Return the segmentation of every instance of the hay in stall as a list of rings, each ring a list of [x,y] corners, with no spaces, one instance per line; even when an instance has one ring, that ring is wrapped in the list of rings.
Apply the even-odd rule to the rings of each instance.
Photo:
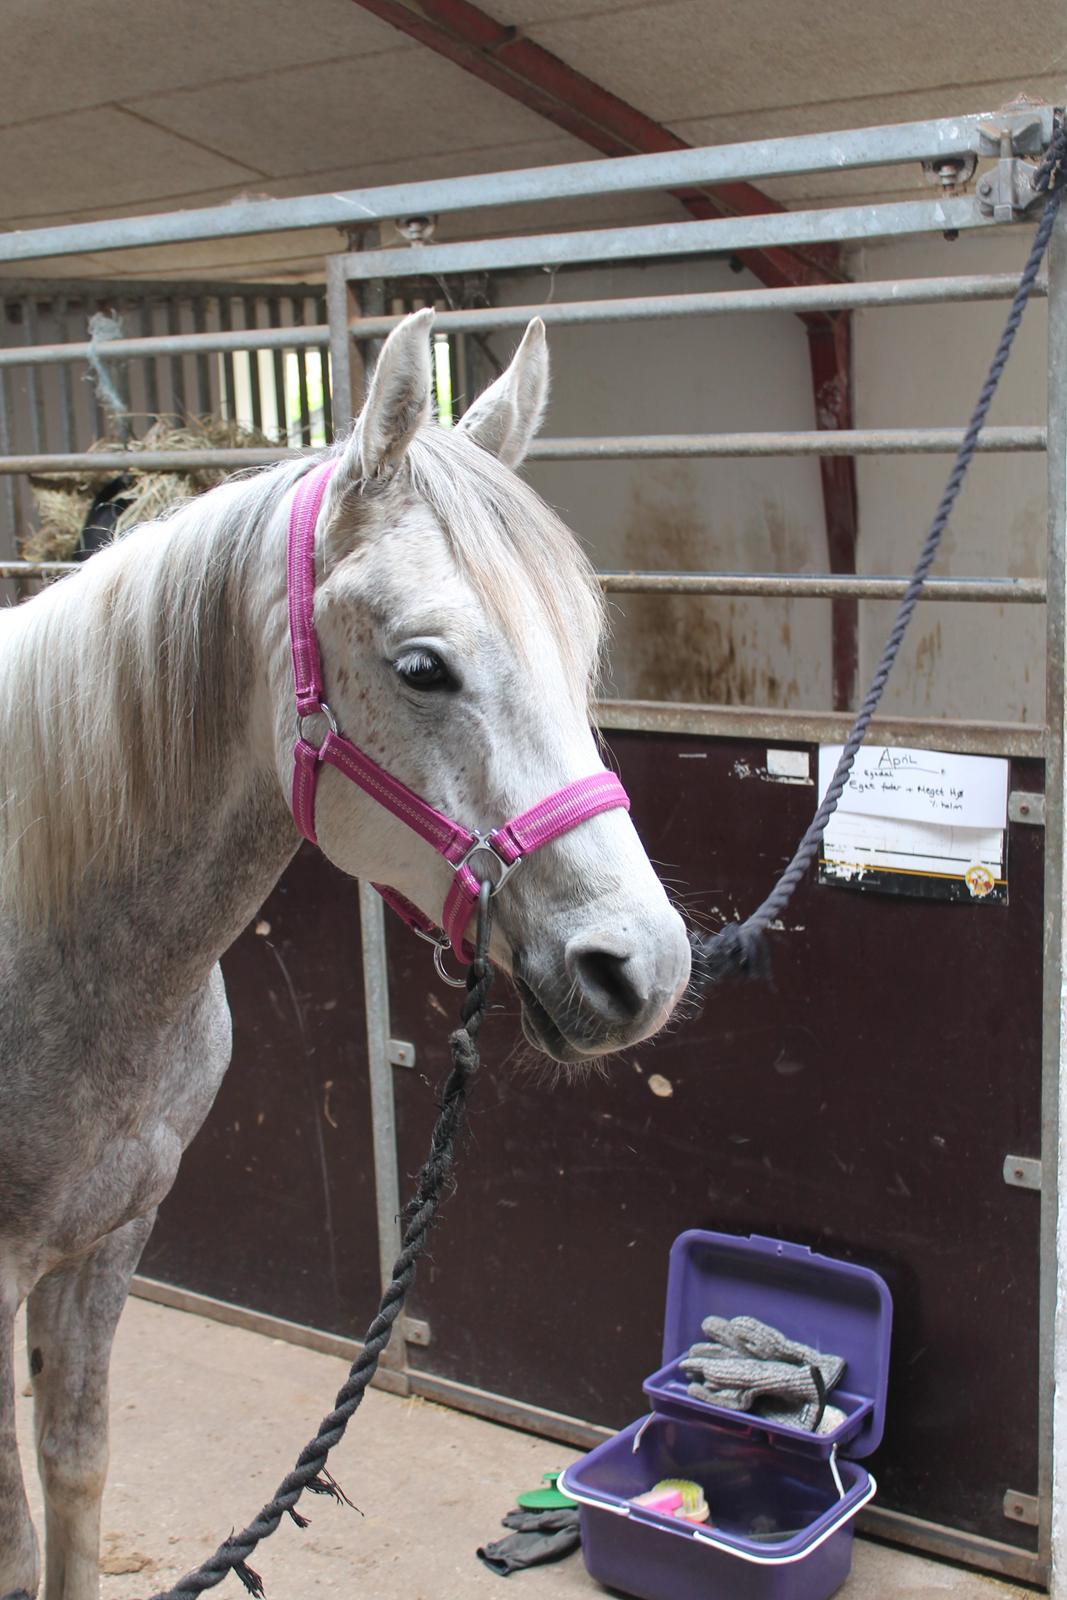
[[[37,562],[71,560],[79,549],[95,497],[118,477],[129,481],[116,497],[113,536],[117,538],[134,526],[158,518],[232,476],[236,468],[192,468],[188,470],[160,472],[131,467],[126,473],[112,467],[96,472],[90,470],[30,476],[29,482],[37,523],[21,541],[21,558]],[[168,418],[157,419],[139,439],[102,438],[89,446],[90,452],[201,450],[207,448],[265,448],[274,442],[258,429],[214,416],[184,418],[179,424]]]

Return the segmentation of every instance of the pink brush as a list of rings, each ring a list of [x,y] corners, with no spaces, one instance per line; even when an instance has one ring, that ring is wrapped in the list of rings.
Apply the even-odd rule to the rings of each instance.
[[[671,1515],[676,1513],[682,1505],[683,1497],[678,1490],[663,1490],[658,1488],[638,1496],[633,1499],[632,1503],[665,1515]]]

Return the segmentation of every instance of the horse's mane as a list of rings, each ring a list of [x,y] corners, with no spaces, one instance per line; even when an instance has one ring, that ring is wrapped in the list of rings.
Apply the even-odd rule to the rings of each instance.
[[[227,483],[160,521],[134,530],[32,601],[0,614],[0,905],[24,923],[37,924],[70,906],[79,883],[137,863],[139,842],[148,837],[179,840],[188,829],[193,796],[201,807],[217,797],[250,692],[255,650],[246,633],[242,604],[252,574],[270,554],[269,534],[283,499],[316,458],[302,458]],[[394,492],[414,492],[431,507],[461,568],[487,608],[507,630],[515,632],[517,584],[532,592],[547,614],[569,670],[586,675],[599,635],[603,608],[593,572],[571,534],[516,475],[470,441],[427,427],[411,443]]]

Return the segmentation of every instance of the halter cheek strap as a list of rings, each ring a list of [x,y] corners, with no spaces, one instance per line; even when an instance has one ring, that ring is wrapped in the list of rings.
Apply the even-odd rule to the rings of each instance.
[[[415,931],[443,949],[450,946],[471,959],[464,935],[477,901],[480,881],[471,866],[478,862],[496,894],[526,856],[599,813],[616,808],[629,809],[629,799],[616,776],[605,770],[570,784],[491,832],[472,831],[441,813],[343,736],[325,697],[319,648],[313,617],[315,581],[315,531],[325,492],[338,463],[331,459],[313,468],[297,485],[290,515],[288,549],[288,608],[297,720],[291,805],[298,829],[311,843],[317,843],[314,818],[317,781],[323,765],[330,764],[408,826],[456,869],[441,915],[442,939],[434,922],[395,889],[373,885],[393,910]],[[313,744],[303,732],[308,717],[324,717],[328,729],[320,744]]]

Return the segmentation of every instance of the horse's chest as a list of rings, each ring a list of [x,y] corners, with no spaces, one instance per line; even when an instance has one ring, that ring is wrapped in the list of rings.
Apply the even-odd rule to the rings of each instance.
[[[206,1116],[230,1058],[230,1020],[218,968],[186,999],[158,996],[156,1005],[145,1006],[130,973],[107,975],[86,965],[63,980],[63,961],[49,962],[35,975],[21,961],[0,965],[0,1238],[20,1243],[46,1267],[80,1253],[118,1225],[150,1210],[170,1190],[182,1152]]]

